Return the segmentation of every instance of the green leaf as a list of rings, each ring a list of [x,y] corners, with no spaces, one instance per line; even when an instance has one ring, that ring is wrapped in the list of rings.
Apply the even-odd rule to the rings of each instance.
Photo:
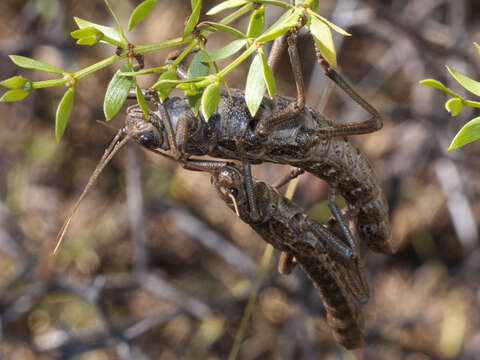
[[[199,77],[203,77],[209,75],[209,64],[204,62],[205,60],[204,54],[202,52],[198,52],[194,57],[191,62],[187,73],[187,78],[190,79]]]
[[[158,90],[155,86],[157,84],[162,81],[167,80],[177,80],[176,72],[172,70],[164,72],[160,75],[159,79],[156,84],[152,87],[157,90],[160,98],[162,102],[168,97],[171,92],[175,87],[176,86],[172,86],[163,88],[158,88]]]
[[[247,32],[247,37],[251,37],[255,38],[259,36],[261,33],[265,25],[265,20],[264,5],[263,5],[258,9],[257,9],[252,13],[249,24]]]
[[[337,67],[337,62],[335,49],[330,27],[323,22],[314,17],[311,17],[311,22],[310,29],[314,39],[316,46],[321,54],[330,65],[335,68]]]
[[[199,20],[202,2],[201,0],[191,0],[192,12],[185,26],[184,31],[183,38],[192,33]]]
[[[480,56],[480,45],[478,43],[474,42],[474,44]]]
[[[123,65],[115,74],[111,80],[108,86],[105,97],[104,102],[104,113],[107,121],[111,120],[118,112],[123,105],[129,93],[133,83],[134,79],[133,77],[125,76],[121,75],[122,72],[130,71],[129,65]]]
[[[101,25],[93,23],[89,21],[76,17],[74,17],[74,19],[80,29],[86,28],[89,27],[93,27],[100,31],[101,32],[106,36],[120,43],[123,43],[122,38],[118,30],[114,28]],[[101,42],[107,42],[105,41],[101,40],[103,41]]]
[[[4,80],[0,82],[0,86],[11,89],[16,89],[23,88],[26,90],[28,90],[23,87],[28,83],[30,83],[30,85],[26,85],[30,90],[31,88],[31,81],[21,76],[15,76]]]
[[[345,30],[326,19],[310,9],[306,11],[308,12],[308,14],[313,16],[315,17],[326,24],[335,31],[340,34],[344,36],[350,36],[352,35]]]
[[[214,28],[219,30],[230,34],[239,39],[245,39],[246,37],[243,33],[234,28],[220,23],[212,22],[206,22],[204,23]]]
[[[455,97],[450,99],[445,103],[445,107],[447,111],[451,113],[452,116],[457,116],[463,108],[464,107],[464,103],[463,102],[460,98]]]
[[[76,39],[78,39],[76,44],[83,45],[92,45],[100,41],[104,38],[104,34],[97,29],[93,27],[89,27],[81,29],[71,32],[71,36]]]
[[[57,142],[58,143],[62,137],[66,128],[67,123],[69,119],[73,105],[74,91],[73,87],[67,90],[61,100],[58,106],[56,114],[55,127],[55,134]]]
[[[195,116],[197,116],[200,108],[203,91],[200,91],[192,95],[187,95],[187,98],[190,106]]]
[[[447,88],[444,84],[437,80],[433,79],[424,79],[419,82],[420,84],[431,87],[436,88],[443,91],[447,92],[447,93],[452,90]]]
[[[450,145],[448,150],[453,150],[463,146],[479,138],[480,138],[480,117],[478,117],[473,119],[466,124],[462,128],[457,134]]]
[[[242,39],[236,39],[231,42],[222,48],[211,54],[203,61],[206,62],[212,62],[226,58],[234,54],[240,50],[241,48],[245,46],[246,42],[246,40]]]
[[[223,11],[227,9],[241,6],[248,3],[248,0],[227,0],[229,1],[224,1],[221,3],[215,6],[206,13],[208,15],[214,15]]]
[[[260,55],[257,54],[251,64],[248,74],[246,83],[245,98],[246,103],[252,117],[254,117],[259,107],[262,102],[266,87],[263,72]]]
[[[201,109],[203,116],[207,123],[210,117],[217,107],[220,99],[220,89],[219,84],[213,83],[206,87],[201,99]]]
[[[30,69],[34,69],[46,72],[58,74],[62,74],[65,72],[49,64],[36,60],[27,57],[16,55],[9,55],[10,59],[18,66],[24,68]]]
[[[130,31],[139,23],[146,17],[147,17],[157,2],[157,0],[145,0],[136,7],[132,13],[129,20],[128,27],[128,31]]]
[[[310,9],[314,12],[318,12],[319,2],[319,0],[313,0],[310,5]]]
[[[476,81],[461,73],[453,69],[448,66],[446,66],[446,67],[452,76],[456,79],[459,84],[469,91],[478,96],[480,96],[480,82]]]
[[[258,52],[260,56],[262,67],[264,80],[267,86],[267,89],[270,97],[273,98],[275,95],[276,89],[275,80],[272,72],[268,64],[267,59],[264,53],[263,48],[259,48]]]
[[[103,37],[103,33],[91,25],[90,27],[87,27],[80,29],[71,32],[71,36],[75,39],[80,39],[86,37],[99,36],[100,38]]]
[[[259,37],[257,38],[257,42],[267,42],[275,39],[279,37],[295,26],[297,26],[298,22],[299,13],[295,11],[289,16],[281,23],[279,23],[276,27],[272,27]]]
[[[0,102],[13,102],[22,100],[31,92],[23,89],[13,89],[8,91],[0,98]]]
[[[148,120],[150,116],[149,111],[149,109],[145,98],[140,87],[136,83],[136,92],[137,102],[142,110],[143,113],[146,119]]]

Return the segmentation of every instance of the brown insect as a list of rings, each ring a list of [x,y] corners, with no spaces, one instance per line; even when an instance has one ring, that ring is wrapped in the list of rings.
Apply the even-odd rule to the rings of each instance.
[[[242,167],[229,163],[202,161],[194,164],[213,174],[213,182],[221,197],[227,204],[241,219],[252,227],[263,239],[277,249],[283,252],[279,266],[281,272],[288,274],[298,262],[318,290],[327,311],[327,321],[333,332],[335,339],[346,348],[351,349],[363,346],[363,333],[364,321],[360,305],[368,300],[369,293],[363,266],[363,255],[355,258],[345,255],[351,250],[342,238],[345,234],[340,227],[335,234],[331,229],[337,224],[333,218],[328,227],[320,224],[308,217],[300,207],[280,194],[275,188],[263,182],[252,179],[248,170],[250,165],[244,161]],[[342,215],[347,216],[355,246],[359,247],[356,229],[356,220],[358,209],[351,208]]]
[[[333,200],[337,194],[342,195],[349,204],[359,209],[358,227],[361,237],[372,250],[385,253],[393,253],[396,249],[390,235],[387,203],[373,171],[367,159],[354,144],[347,139],[345,135],[369,133],[382,128],[382,121],[377,111],[359,95],[352,88],[335,70],[331,69],[317,51],[317,56],[327,76],[373,117],[368,120],[343,124],[335,124],[320,113],[304,104],[304,88],[300,62],[296,46],[298,27],[288,34],[288,50],[297,87],[297,99],[278,96],[272,99],[265,97],[255,117],[251,116],[246,105],[244,91],[231,89],[230,94],[223,93],[217,109],[207,122],[201,115],[194,116],[186,99],[177,97],[168,99],[162,104],[155,99],[155,94],[149,96],[156,106],[147,121],[139,105],[128,108],[126,131],[147,148],[168,150],[177,158],[187,159],[192,155],[205,155],[226,159],[239,159],[234,139],[241,139],[248,159],[252,164],[267,162],[286,164],[305,170],[326,181],[330,186],[329,207],[343,229],[348,228]],[[348,240],[352,244],[351,233]]]

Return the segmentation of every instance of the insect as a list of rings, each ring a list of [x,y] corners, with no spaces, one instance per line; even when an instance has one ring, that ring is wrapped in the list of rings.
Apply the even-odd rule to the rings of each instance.
[[[289,55],[297,88],[297,99],[277,96],[272,99],[265,97],[255,117],[251,117],[246,106],[244,91],[231,89],[230,94],[222,93],[218,108],[207,121],[200,115],[194,116],[186,99],[176,97],[167,99],[163,104],[155,100],[155,95],[150,98],[156,105],[156,109],[151,111],[148,122],[139,106],[131,106],[127,112],[125,132],[136,139],[146,148],[169,150],[178,158],[188,159],[190,155],[206,155],[226,159],[237,159],[235,139],[240,138],[244,145],[247,158],[253,164],[268,162],[286,164],[305,170],[326,181],[330,186],[329,207],[342,228],[347,229],[341,214],[334,201],[336,194],[342,195],[348,203],[359,209],[358,227],[361,237],[373,251],[392,254],[396,249],[390,235],[387,204],[383,192],[377,182],[372,168],[367,159],[354,144],[347,140],[346,135],[368,133],[381,129],[383,122],[377,111],[358,94],[336,71],[331,68],[317,50],[317,56],[327,76],[372,116],[369,120],[339,124],[335,124],[320,113],[305,105],[303,78],[296,43],[300,26],[289,31],[287,38]],[[353,242],[349,233],[349,244]]]
[[[364,322],[360,304],[368,301],[369,293],[362,262],[363,257],[353,259],[345,256],[345,251],[338,248],[343,247],[341,239],[327,228],[308,217],[300,207],[280,194],[275,188],[263,182],[251,179],[248,170],[250,165],[244,161],[243,167],[228,163],[211,163],[207,161],[200,164],[213,174],[213,182],[221,197],[227,204],[241,219],[252,227],[264,240],[282,252],[283,261],[280,262],[281,272],[290,272],[294,266],[298,262],[317,288],[327,311],[327,321],[332,330],[337,341],[349,350],[363,346],[363,332]],[[353,207],[349,211],[349,220],[356,246],[359,246],[355,223],[357,211]],[[331,228],[335,222],[330,222]]]

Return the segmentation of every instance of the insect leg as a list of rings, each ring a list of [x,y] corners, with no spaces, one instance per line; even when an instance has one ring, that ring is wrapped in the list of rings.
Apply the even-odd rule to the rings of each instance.
[[[319,137],[319,140],[330,137],[339,136],[370,133],[378,130],[383,127],[383,121],[378,111],[355,91],[342,76],[333,69],[330,66],[320,53],[318,49],[316,49],[316,55],[320,64],[324,69],[325,75],[328,77],[337,85],[358,104],[365,110],[373,116],[370,119],[359,121],[345,123],[322,128],[316,131]]]
[[[352,234],[350,230],[346,224],[344,219],[342,213],[338,207],[335,202],[336,192],[337,192],[337,188],[335,184],[331,184],[330,187],[328,205],[333,215],[337,221],[342,231],[346,238],[351,250],[352,256],[351,254],[352,259],[356,259],[358,255],[357,252],[357,246],[353,238]]]
[[[250,212],[250,218],[252,222],[256,222],[260,221],[260,213],[259,213],[256,201],[256,196],[253,183],[253,178],[251,172],[251,167],[247,157],[242,143],[240,139],[236,138],[235,141],[237,150],[240,156],[240,159],[242,163],[243,172],[245,183],[245,188],[247,196]]]
[[[160,114],[161,119],[166,132],[170,150],[175,158],[178,159],[182,156],[178,148],[177,143],[175,138],[175,134],[171,120],[167,110],[165,102],[161,103],[160,101],[157,102],[155,101],[157,107]]]
[[[264,119],[260,119],[255,130],[255,134],[261,138],[266,137],[272,128],[295,117],[304,111],[305,103],[305,90],[301,65],[301,62],[298,54],[297,41],[299,29],[303,26],[303,22],[296,26],[298,27],[291,29],[287,37],[288,51],[297,89],[297,98],[296,102],[291,104],[269,117]]]
[[[278,264],[278,272],[282,274],[290,274],[298,263],[295,257],[287,252],[283,251],[280,256]],[[293,169],[287,174],[273,185],[273,188],[278,189],[292,180],[296,178],[305,172],[302,168],[298,168]]]

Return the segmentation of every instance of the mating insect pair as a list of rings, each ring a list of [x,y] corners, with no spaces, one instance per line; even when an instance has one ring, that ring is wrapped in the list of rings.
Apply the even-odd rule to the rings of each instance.
[[[98,175],[118,150],[130,139],[135,138],[146,148],[159,154],[173,158],[188,168],[213,173],[217,188],[229,206],[235,207],[241,219],[253,227],[264,239],[285,253],[283,257],[286,270],[295,258],[318,288],[326,306],[329,323],[340,342],[349,348],[361,347],[363,322],[360,303],[368,298],[368,289],[361,264],[363,260],[360,243],[375,251],[392,253],[395,249],[390,237],[387,204],[366,157],[344,136],[372,132],[383,126],[379,113],[349,86],[339,74],[329,67],[317,51],[318,60],[324,68],[326,75],[372,116],[369,120],[336,125],[320,113],[304,105],[304,85],[296,43],[301,24],[287,33],[288,50],[297,88],[297,99],[278,96],[264,99],[256,116],[252,118],[247,110],[243,90],[231,90],[231,94],[222,94],[217,110],[207,119],[193,114],[187,101],[182,98],[171,98],[160,104],[153,91],[146,94],[155,106],[147,120],[138,105],[129,108],[125,128],[120,130],[106,151],[75,207],[74,212]],[[250,163],[258,164],[264,161],[292,165],[327,181],[330,187],[329,206],[333,215],[332,228],[316,223],[305,215],[303,210],[282,196],[271,186],[253,179],[250,172]],[[209,155],[216,158],[242,160],[242,166],[238,167],[224,162],[193,160],[191,155]],[[343,195],[347,203],[347,211],[342,213],[334,202],[337,194]],[[58,237],[60,243],[71,219],[72,214],[65,223]]]

